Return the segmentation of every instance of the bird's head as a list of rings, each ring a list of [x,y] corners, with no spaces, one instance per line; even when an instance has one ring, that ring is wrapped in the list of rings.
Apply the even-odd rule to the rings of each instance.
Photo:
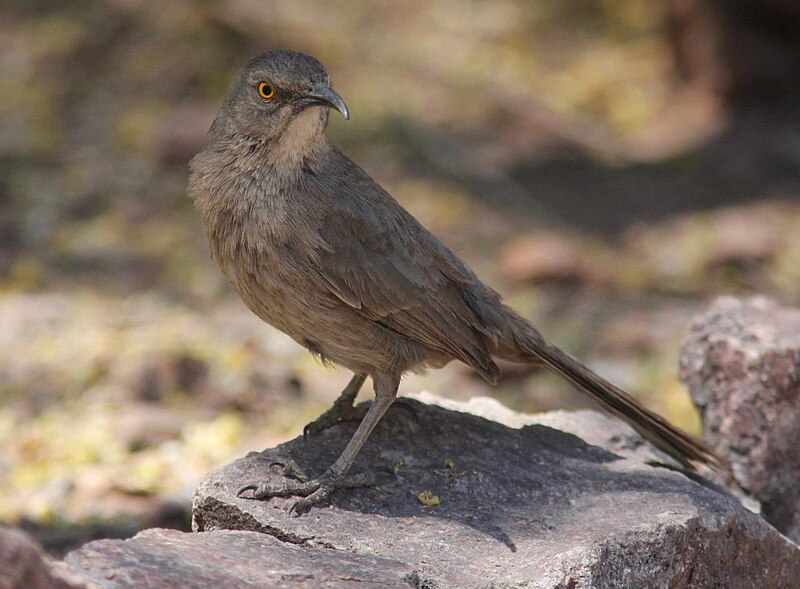
[[[278,50],[261,54],[250,60],[236,76],[211,130],[212,136],[242,136],[268,142],[273,141],[300,146],[322,135],[326,127],[329,108],[337,109],[345,119],[349,119],[349,111],[341,96],[331,88],[329,76],[323,65],[317,59],[301,53],[285,50]]]

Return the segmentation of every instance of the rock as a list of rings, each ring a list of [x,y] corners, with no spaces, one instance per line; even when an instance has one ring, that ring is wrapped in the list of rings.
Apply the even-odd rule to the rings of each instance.
[[[604,412],[589,410],[568,411],[558,410],[534,414],[524,414],[511,410],[492,397],[477,396],[465,401],[458,401],[437,396],[427,392],[421,392],[409,396],[423,403],[439,406],[443,408],[466,413],[499,423],[511,428],[519,428],[532,425],[541,425],[577,436],[587,443],[601,448],[623,457],[636,459],[641,462],[657,462],[678,465],[673,459],[647,442],[628,425]]]
[[[0,589],[93,589],[97,586],[68,571],[59,564],[51,561],[43,552],[40,546],[29,536],[20,530],[0,526]]]
[[[376,473],[376,486],[335,492],[330,505],[314,508],[297,519],[286,515],[292,498],[277,498],[264,502],[235,497],[236,490],[249,482],[281,479],[279,462],[306,476],[319,475],[333,462],[355,429],[354,424],[342,424],[305,441],[300,437],[276,448],[252,454],[206,476],[194,498],[194,528],[199,531],[233,529],[258,531],[309,549],[327,548],[399,561],[416,570],[422,587],[450,588],[511,587],[578,589],[617,587],[680,587],[773,588],[793,586],[800,577],[800,553],[798,547],[723,491],[699,477],[648,465],[636,456],[642,444],[625,442],[634,436],[626,426],[591,413],[565,414],[552,419],[580,433],[585,425],[593,442],[613,441],[633,456],[621,457],[569,434],[541,425],[524,425],[529,420],[503,409],[495,402],[474,403],[484,415],[494,413],[511,427],[473,415],[407,400],[417,413],[415,419],[403,411],[392,411],[378,426],[354,465],[353,473]],[[439,505],[427,507],[418,498],[425,491],[438,497]],[[610,426],[606,436],[597,431],[601,422]]]
[[[723,483],[739,487],[760,502],[764,518],[794,541],[800,541],[800,419],[800,311],[780,307],[764,298],[740,299],[725,297],[717,300],[708,312],[694,319],[682,347],[681,360],[681,375],[703,417],[705,437],[713,443],[717,453],[730,462],[732,472]]]
[[[336,589],[377,587],[386,588],[401,588],[418,587],[418,579],[413,567],[388,559],[322,549],[305,549],[272,536],[255,532],[227,531],[193,534],[173,530],[149,529],[128,540],[103,540],[92,542],[68,555],[65,563],[72,569],[90,577],[103,589],[283,589],[287,587]]]

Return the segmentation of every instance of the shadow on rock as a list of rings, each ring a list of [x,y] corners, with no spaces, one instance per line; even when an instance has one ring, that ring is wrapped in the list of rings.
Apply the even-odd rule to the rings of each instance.
[[[623,458],[566,433],[540,425],[511,428],[480,417],[411,401],[417,415],[412,419],[404,412],[394,412],[378,426],[355,463],[352,474],[375,473],[374,487],[336,491],[329,505],[317,507],[297,518],[287,515],[292,497],[260,501],[235,497],[236,490],[245,484],[265,480],[278,483],[281,476],[269,467],[277,461],[308,477],[319,476],[336,459],[356,427],[345,423],[306,440],[299,438],[261,453],[253,453],[207,476],[195,495],[194,530],[242,529],[261,531],[302,546],[332,548],[387,557],[415,565],[421,578],[462,587],[483,586],[479,579],[513,578],[519,581],[602,565],[605,579],[649,563],[641,572],[640,579],[652,582],[683,580],[683,576],[745,575],[744,568],[796,547],[747,510],[733,498],[670,469],[651,467],[636,459]],[[424,491],[438,497],[439,505],[424,506],[418,497]],[[741,547],[749,545],[752,557],[741,560]],[[686,559],[694,559],[691,572],[686,566]]]

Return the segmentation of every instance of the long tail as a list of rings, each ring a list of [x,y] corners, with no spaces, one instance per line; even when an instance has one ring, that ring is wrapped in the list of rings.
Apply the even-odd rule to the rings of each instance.
[[[643,437],[690,469],[695,469],[691,461],[698,461],[717,467],[721,466],[721,461],[708,446],[672,425],[660,416],[644,407],[641,403],[625,391],[604,379],[560,349],[546,342],[541,336],[527,321],[517,316],[515,321],[514,338],[524,354],[516,354],[515,360],[526,358],[543,362],[546,367],[569,381],[581,390],[596,399],[603,408],[626,421]]]

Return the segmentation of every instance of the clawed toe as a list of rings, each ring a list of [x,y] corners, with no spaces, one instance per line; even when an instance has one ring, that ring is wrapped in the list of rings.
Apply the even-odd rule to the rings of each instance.
[[[358,422],[363,419],[369,407],[362,404],[358,406],[344,409],[334,406],[333,408],[305,426],[303,430],[303,437],[306,438],[315,436],[324,431],[336,425],[347,422]],[[413,421],[418,421],[418,415],[416,407],[412,403],[407,402],[402,399],[396,399],[390,409],[391,410],[398,409],[406,412]]]
[[[277,497],[297,496],[301,497],[290,507],[289,514],[297,515],[306,509],[323,501],[329,497],[334,490],[344,488],[354,488],[372,486],[374,478],[369,475],[362,474],[346,479],[328,472],[318,478],[306,481],[283,481],[275,484],[261,483],[251,483],[243,486],[237,491],[236,496],[242,498],[261,500]],[[252,492],[247,496],[243,495],[248,492]]]
[[[248,484],[243,486],[237,490],[236,495],[236,497],[241,498],[243,493],[244,493],[250,490],[254,491],[258,488],[258,484]]]
[[[298,471],[293,465],[275,461],[269,465],[270,470],[284,477],[304,482],[308,479]]]
[[[283,496],[293,494],[299,494],[300,489],[309,483],[305,477],[299,473],[294,466],[277,461],[269,464],[269,469],[287,479],[291,479],[295,484],[286,481],[272,485],[264,483],[259,484],[255,483],[251,483],[243,486],[237,490],[236,496],[240,498],[248,491],[253,491],[249,498],[260,499],[275,496]]]
[[[363,414],[359,412],[354,412],[354,401],[366,377],[364,374],[355,374],[351,380],[334,403],[332,407],[318,418],[304,427],[303,433],[304,439],[310,435],[315,435],[335,425],[344,421],[349,421],[360,420]]]
[[[242,486],[237,493],[237,497],[241,497],[246,491],[251,491],[249,499],[268,499],[274,497],[282,497],[295,495],[304,496],[311,494],[319,487],[321,481],[315,480],[310,481],[283,481],[275,484],[263,483],[258,484],[253,483]]]
[[[322,478],[320,479],[318,488],[308,495],[294,502],[289,511],[289,515],[293,516],[297,516],[312,506],[320,503],[327,499],[332,494],[334,490],[348,488],[368,487],[374,485],[374,478],[366,474],[362,474],[346,479],[337,479],[337,480]]]
[[[335,488],[335,485],[322,483],[313,493],[299,499],[293,503],[288,512],[289,516],[296,517],[309,508],[314,505],[320,503],[329,497]]]
[[[363,475],[345,481],[344,476],[348,473],[355,457],[372,431],[393,402],[400,381],[395,375],[382,373],[377,376],[373,375],[376,396],[355,432],[337,460],[321,477],[307,481],[285,479],[277,484],[257,484],[249,483],[241,487],[236,495],[240,497],[249,492],[248,498],[257,499],[267,499],[272,497],[299,496],[288,512],[294,516],[329,497],[334,490],[345,487],[360,487],[372,485],[372,477]],[[357,374],[330,410],[306,428],[306,434],[331,422],[338,422],[341,416],[350,414],[353,401],[365,377]],[[283,469],[288,468],[281,463],[272,463]]]
[[[346,410],[340,411],[330,411],[325,413],[315,420],[306,425],[303,430],[303,437],[306,438],[317,435],[323,431],[341,423],[348,422],[357,422],[361,420],[367,411],[356,407],[351,407]]]

